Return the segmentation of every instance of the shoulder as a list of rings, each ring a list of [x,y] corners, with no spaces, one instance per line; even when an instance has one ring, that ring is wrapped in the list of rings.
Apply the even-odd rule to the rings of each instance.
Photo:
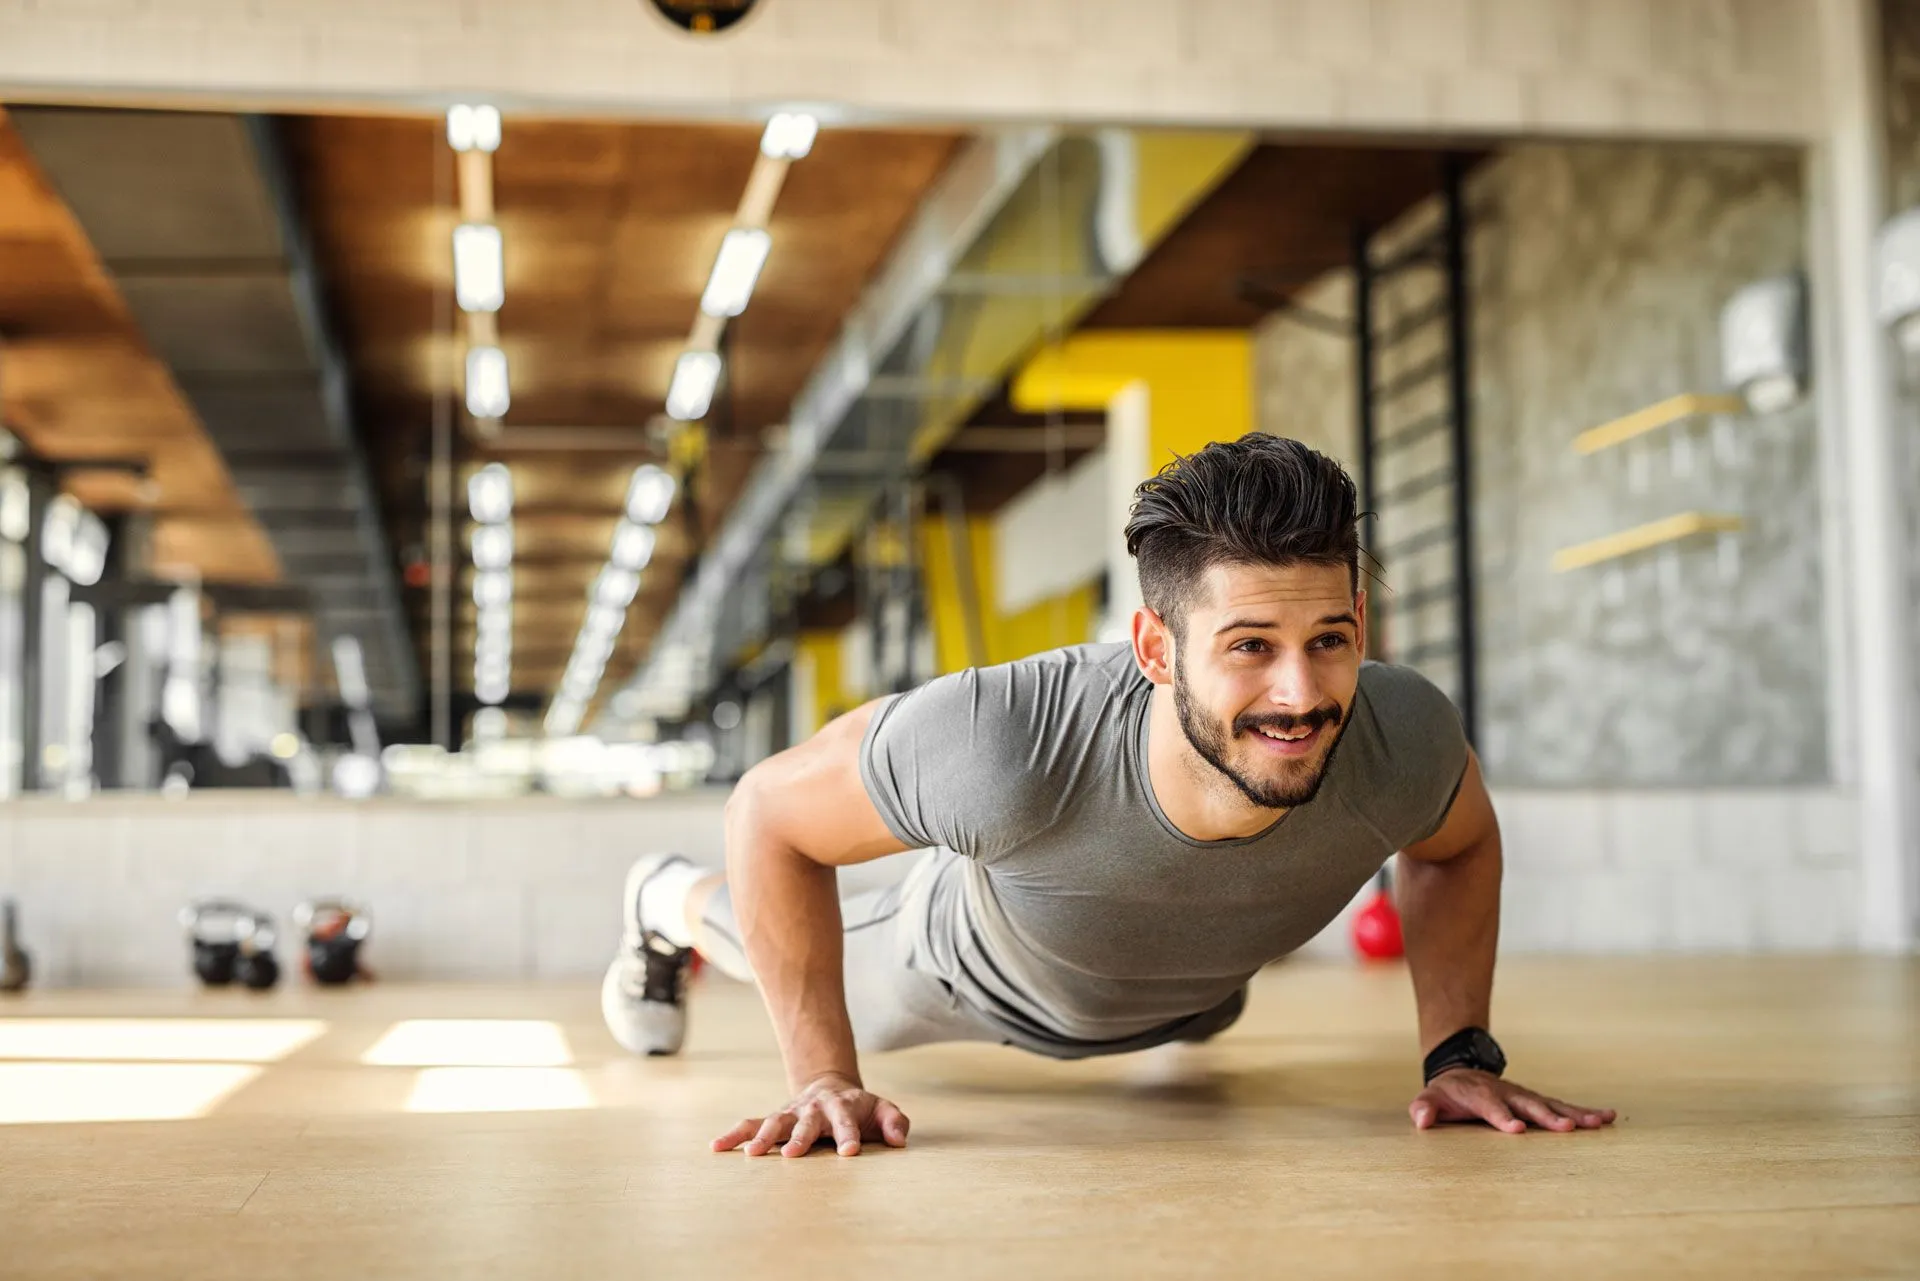
[[[1073,802],[1085,781],[1112,755],[1125,718],[1112,715],[1127,670],[1115,662],[1114,646],[1077,646],[995,666],[968,669],[943,676],[882,702],[868,725],[861,748],[861,771],[870,793],[895,833],[908,843],[943,844],[971,857],[991,860],[1057,819]]]
[[[1134,666],[1129,645],[1070,646],[1004,664],[967,669],[937,678],[885,702],[868,730],[868,753],[882,746],[908,745],[927,758],[965,759],[970,769],[1023,778],[1032,782],[1077,773],[1111,739],[1121,719],[1113,715],[1117,702],[1145,680]]]
[[[1365,710],[1384,749],[1398,756],[1417,755],[1424,750],[1452,745],[1456,739],[1464,745],[1464,729],[1457,709],[1448,695],[1416,669],[1369,661],[1362,666],[1355,715]]]
[[[1363,666],[1350,722],[1338,752],[1347,801],[1398,848],[1431,834],[1447,810],[1466,770],[1468,749],[1463,723],[1450,697],[1414,669],[1369,662]]]
[[[1046,734],[1070,728],[1075,722],[1110,706],[1110,700],[1143,679],[1133,662],[1130,647],[1123,644],[1089,644],[1053,650],[1003,664],[970,668],[934,679],[890,701],[885,713],[937,717],[987,736]]]

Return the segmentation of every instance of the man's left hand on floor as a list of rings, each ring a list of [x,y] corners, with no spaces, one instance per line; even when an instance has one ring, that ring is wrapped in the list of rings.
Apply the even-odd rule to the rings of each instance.
[[[1507,1133],[1520,1134],[1532,1127],[1561,1132],[1602,1128],[1617,1119],[1615,1110],[1582,1107],[1546,1096],[1483,1071],[1461,1068],[1441,1073],[1418,1094],[1408,1110],[1416,1128],[1424,1130],[1441,1123],[1481,1122]]]

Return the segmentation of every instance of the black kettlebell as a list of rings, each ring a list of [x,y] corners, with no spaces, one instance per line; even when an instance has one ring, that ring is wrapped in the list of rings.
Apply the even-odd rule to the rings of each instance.
[[[306,937],[306,966],[315,983],[325,986],[344,985],[367,975],[359,960],[359,949],[371,932],[371,917],[365,908],[342,899],[329,898],[304,901],[295,910],[295,921]]]
[[[13,899],[0,900],[0,992],[18,992],[24,990],[29,983],[32,973],[31,958],[18,942],[16,907]]]
[[[268,991],[278,983],[281,971],[273,949],[278,936],[271,917],[263,913],[256,913],[241,923],[242,936],[239,942],[239,953],[235,966],[235,976],[242,985],[253,991]]]
[[[190,938],[193,972],[206,987],[224,987],[237,980],[251,990],[264,991],[276,985],[280,971],[272,949],[277,936],[271,915],[227,898],[196,901],[181,911],[180,919]]]

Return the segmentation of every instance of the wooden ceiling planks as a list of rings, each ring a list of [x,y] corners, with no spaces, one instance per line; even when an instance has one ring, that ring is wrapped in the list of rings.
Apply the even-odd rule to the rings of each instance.
[[[717,248],[731,222],[757,153],[759,130],[728,124],[643,124],[509,119],[494,159],[494,198],[505,247],[506,299],[498,324],[513,387],[506,428],[515,435],[546,428],[642,428],[658,417]],[[403,549],[423,541],[425,465],[435,395],[453,397],[458,346],[447,337],[452,279],[449,238],[455,224],[453,162],[438,118],[305,117],[289,120],[287,134],[334,311],[354,368],[359,425],[377,462],[394,532]],[[791,170],[769,226],[774,246],[749,308],[730,328],[731,387],[691,503],[710,534],[745,484],[766,428],[783,421],[794,398],[959,140],[956,134],[829,129]],[[524,693],[554,689],[585,609],[587,588],[602,563],[633,466],[658,457],[654,450],[495,448],[464,430],[459,452],[472,465],[497,456],[510,461],[516,484],[515,636],[541,637],[540,651],[516,649],[514,685]],[[665,532],[602,689],[623,681],[673,602],[692,543],[676,529]],[[464,686],[470,675],[470,622],[456,625],[456,679]],[[424,604],[415,604],[416,638],[426,640]]]
[[[22,140],[0,109],[0,420],[41,456],[60,463],[94,459],[146,459],[152,486],[143,486],[124,473],[73,472],[65,485],[82,503],[102,512],[145,510],[154,517],[153,553],[156,573],[193,573],[205,579],[263,583],[278,578],[278,562],[264,533],[240,501],[219,455],[162,363],[153,355],[82,229],[45,179]]]
[[[1382,227],[1442,186],[1443,153],[1430,149],[1268,143],[1259,146],[1153,250],[1122,286],[1087,317],[1084,328],[1249,328],[1265,318],[1272,308],[1240,296],[1239,281],[1249,273],[1279,273],[1303,281],[1350,264],[1354,224]]]

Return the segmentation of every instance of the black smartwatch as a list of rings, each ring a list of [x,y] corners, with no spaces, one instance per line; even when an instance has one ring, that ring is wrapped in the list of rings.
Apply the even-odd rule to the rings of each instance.
[[[1497,1077],[1504,1072],[1507,1061],[1499,1045],[1484,1028],[1470,1027],[1461,1030],[1446,1039],[1426,1056],[1424,1064],[1424,1082],[1429,1083],[1442,1073],[1454,1068],[1464,1067],[1486,1072]]]

